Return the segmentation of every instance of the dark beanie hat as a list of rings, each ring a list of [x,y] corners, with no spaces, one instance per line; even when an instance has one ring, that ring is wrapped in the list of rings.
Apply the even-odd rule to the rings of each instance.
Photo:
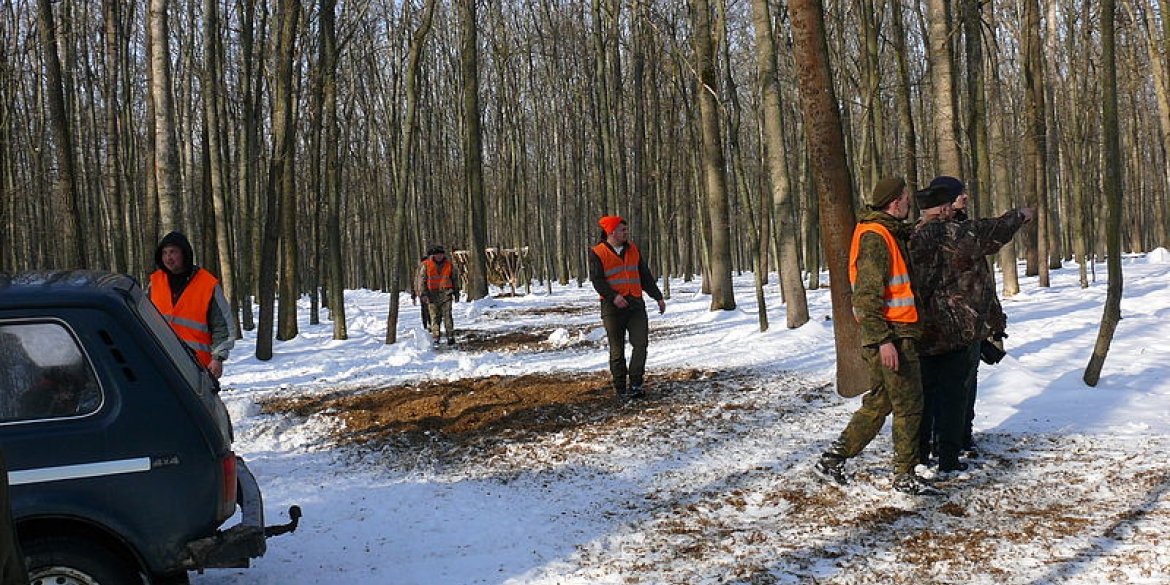
[[[879,210],[883,209],[900,196],[906,185],[905,181],[900,178],[891,178],[881,179],[872,190],[869,205],[870,209]]]
[[[966,189],[964,183],[955,177],[947,176],[939,176],[930,182],[930,187],[943,187],[947,189],[951,202],[954,202]]]
[[[446,253],[444,247],[436,245],[429,248],[426,255],[444,254]]]
[[[955,200],[951,197],[949,189],[944,185],[932,185],[925,188],[914,193],[916,204],[920,210],[925,210],[951,203]]]

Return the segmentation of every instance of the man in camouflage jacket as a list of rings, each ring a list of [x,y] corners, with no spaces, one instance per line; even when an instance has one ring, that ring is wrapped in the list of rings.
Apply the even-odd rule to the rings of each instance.
[[[997,253],[1034,214],[1029,208],[1010,211],[996,218],[952,222],[954,194],[946,187],[937,186],[918,191],[914,196],[923,215],[910,238],[910,262],[913,267],[912,280],[923,331],[917,345],[921,363],[925,403],[920,435],[920,457],[925,461],[932,443],[938,458],[940,472],[957,472],[967,468],[959,460],[967,402],[966,381],[978,362],[980,342],[992,333],[989,319],[994,301],[994,282],[987,282],[991,272],[977,268],[987,255]]]
[[[995,289],[996,283],[993,274],[993,266],[988,257],[975,265],[974,269],[980,272],[979,278],[987,284],[987,294],[991,301],[987,318],[991,330],[990,339],[980,342],[981,354],[985,343],[990,343],[999,350],[1003,350],[1003,339],[1007,337],[1007,318]],[[978,451],[974,441],[973,426],[978,390],[978,360],[966,379],[967,404],[962,437],[962,453],[967,457],[978,458]],[[940,176],[931,181],[930,186],[941,186],[947,188],[952,198],[953,214],[951,221],[965,221],[971,217],[967,213],[969,197],[965,184],[957,178],[949,176]],[[923,439],[923,453],[929,455],[930,451],[930,437],[924,434]]]

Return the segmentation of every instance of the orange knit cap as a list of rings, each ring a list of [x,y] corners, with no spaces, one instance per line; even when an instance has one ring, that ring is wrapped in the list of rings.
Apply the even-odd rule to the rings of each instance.
[[[606,234],[611,234],[624,220],[619,216],[603,216],[598,222],[601,227],[605,230]]]

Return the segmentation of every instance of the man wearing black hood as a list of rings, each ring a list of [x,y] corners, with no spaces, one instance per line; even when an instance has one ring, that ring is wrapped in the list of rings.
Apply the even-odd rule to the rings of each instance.
[[[1034,214],[1031,208],[1013,209],[999,217],[952,222],[954,201],[964,189],[961,183],[941,176],[929,187],[914,194],[922,215],[910,238],[910,262],[913,267],[912,284],[920,310],[923,334],[916,344],[921,360],[924,395],[924,416],[921,423],[919,453],[924,463],[931,444],[938,457],[939,473],[957,473],[967,469],[969,465],[958,460],[962,450],[964,423],[968,407],[967,382],[977,366],[981,340],[989,338],[993,329],[988,318],[995,287],[986,280],[994,278],[986,268],[986,256],[998,252]]]
[[[155,254],[156,271],[150,277],[149,292],[151,299],[178,335],[195,353],[199,361],[217,379],[223,374],[223,364],[234,345],[235,333],[231,310],[218,279],[205,269],[195,265],[192,246],[182,233],[172,231],[161,240]]]

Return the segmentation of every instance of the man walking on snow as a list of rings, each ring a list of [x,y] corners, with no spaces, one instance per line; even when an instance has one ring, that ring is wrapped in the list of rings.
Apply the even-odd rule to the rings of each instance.
[[[846,428],[821,456],[813,470],[820,476],[841,486],[850,483],[844,471],[844,461],[860,453],[879,432],[889,414],[893,413],[894,490],[914,495],[937,495],[942,493],[913,473],[918,460],[918,435],[923,406],[919,361],[914,343],[921,334],[908,263],[907,243],[911,227],[903,221],[909,216],[911,201],[910,192],[901,178],[887,178],[878,182],[871,194],[868,213],[863,216],[854,231],[849,260],[850,280],[853,286],[853,309],[861,329],[862,355],[869,368],[871,389],[863,398],[862,406],[855,412]]]
[[[460,272],[447,257],[443,246],[432,246],[427,252],[427,256],[420,264],[417,271],[414,287],[415,293],[421,300],[429,317],[428,327],[434,344],[438,346],[440,339],[440,324],[447,332],[447,344],[451,346],[455,345],[452,305],[459,297]]]
[[[638,248],[628,240],[629,229],[626,220],[617,216],[604,216],[598,222],[602,229],[600,242],[589,251],[590,280],[601,298],[601,316],[607,333],[609,348],[609,366],[615,392],[622,398],[641,397],[648,343],[648,320],[643,292],[656,300],[660,314],[666,310],[663,295]],[[625,355],[625,343],[627,332],[633,349],[627,366]]]

